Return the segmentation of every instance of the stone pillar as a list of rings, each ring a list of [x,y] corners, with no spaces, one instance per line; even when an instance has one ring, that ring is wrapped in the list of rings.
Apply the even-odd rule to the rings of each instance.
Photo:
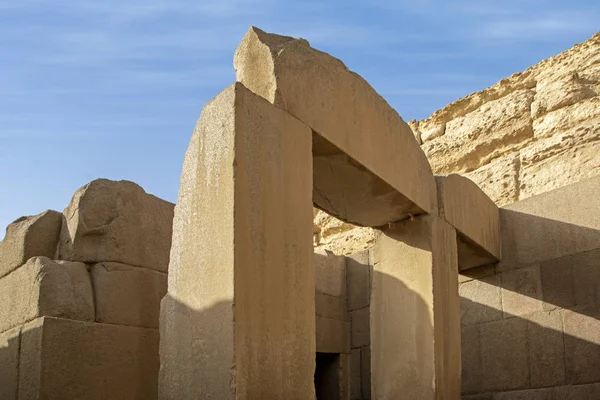
[[[423,216],[396,224],[381,235],[373,249],[373,274],[370,315],[371,323],[371,347],[372,399],[460,399],[460,323],[456,232],[448,223],[436,216]]]
[[[312,244],[312,177],[311,130],[295,118],[247,90],[241,83],[235,83],[205,106],[185,157],[178,203],[176,207],[167,296],[163,299],[161,314],[161,362],[159,398],[163,400],[232,399],[314,399],[315,339],[315,289]]]

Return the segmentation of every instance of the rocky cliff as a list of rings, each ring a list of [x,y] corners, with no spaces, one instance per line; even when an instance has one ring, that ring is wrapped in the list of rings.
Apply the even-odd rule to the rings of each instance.
[[[502,80],[491,87],[458,100],[435,112],[426,119],[409,123],[436,174],[458,173],[472,179],[500,206],[505,205],[600,174],[600,32],[588,40],[560,54]],[[350,253],[370,246],[376,233],[367,228],[358,228],[335,219],[321,212],[315,212],[315,245],[329,249],[337,253]]]

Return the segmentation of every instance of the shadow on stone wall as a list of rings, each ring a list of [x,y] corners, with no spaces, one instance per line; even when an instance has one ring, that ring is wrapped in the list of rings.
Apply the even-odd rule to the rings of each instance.
[[[463,394],[477,394],[495,392],[524,391],[474,399],[527,399],[531,398],[556,399],[600,399],[600,385],[588,385],[600,382],[600,230],[575,224],[510,210],[501,209],[503,233],[503,260],[496,265],[472,269],[463,274],[460,290],[461,302]],[[597,215],[590,213],[589,220],[580,223],[596,226]],[[568,217],[571,210],[562,210],[558,212]]]

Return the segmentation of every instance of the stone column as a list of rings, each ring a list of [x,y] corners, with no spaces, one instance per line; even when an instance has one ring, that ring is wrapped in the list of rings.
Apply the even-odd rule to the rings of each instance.
[[[456,232],[447,222],[436,216],[423,216],[396,224],[381,235],[373,249],[373,274],[370,315],[371,323],[371,347],[372,399],[460,399],[460,374],[461,368],[460,349],[460,323]]]
[[[312,245],[312,177],[311,130],[295,118],[247,90],[242,84],[236,82],[204,107],[185,158],[178,203],[176,207],[167,296],[163,299],[161,314],[161,363],[159,397],[163,400],[222,399],[314,399],[315,339],[315,290]]]

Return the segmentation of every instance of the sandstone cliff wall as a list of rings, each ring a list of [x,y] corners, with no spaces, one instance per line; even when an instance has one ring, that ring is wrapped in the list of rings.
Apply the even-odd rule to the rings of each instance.
[[[502,80],[491,87],[458,100],[435,112],[427,119],[409,123],[429,160],[435,174],[458,173],[474,180],[500,207],[580,181],[600,174],[600,32],[588,40],[560,54]],[[349,253],[369,247],[373,241],[375,232],[343,223],[319,212],[315,216],[315,244],[339,253]]]

